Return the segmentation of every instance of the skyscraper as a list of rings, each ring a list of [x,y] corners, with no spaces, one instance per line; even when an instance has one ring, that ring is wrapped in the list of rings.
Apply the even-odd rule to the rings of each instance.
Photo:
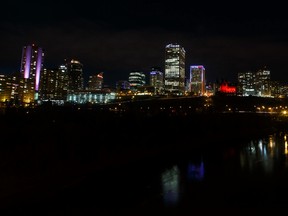
[[[68,81],[68,92],[78,92],[84,90],[84,84],[83,69],[83,65],[77,60],[72,59],[71,61],[67,62],[66,67],[67,65]]]
[[[183,95],[185,91],[185,51],[183,47],[177,44],[169,44],[166,46],[165,53],[165,84],[164,82],[165,87],[165,91],[167,94],[178,95]]]
[[[264,97],[271,97],[271,88],[270,83],[271,85],[271,80],[270,69],[269,71],[266,67],[263,69],[261,69],[256,72],[256,88],[259,96]]]
[[[22,51],[21,66],[20,72],[21,72],[20,86],[20,90],[19,95],[21,96],[20,100],[25,103],[29,103],[34,101],[38,99],[38,94],[40,78],[40,74],[43,68],[44,53],[42,48],[33,44],[31,45],[24,46]]]
[[[152,71],[150,73],[150,86],[153,86],[154,88],[154,94],[162,94],[164,85],[163,84],[163,73],[160,69],[159,67],[152,67]]]
[[[190,88],[191,92],[193,95],[202,96],[205,94],[205,70],[204,66],[200,65],[196,65],[194,66],[190,66]]]
[[[67,96],[67,80],[65,80],[67,74],[63,74],[63,69],[61,64],[60,68],[48,69],[44,68],[43,72],[41,73],[40,82],[39,98],[43,101],[47,100],[54,101],[62,101],[66,100]]]

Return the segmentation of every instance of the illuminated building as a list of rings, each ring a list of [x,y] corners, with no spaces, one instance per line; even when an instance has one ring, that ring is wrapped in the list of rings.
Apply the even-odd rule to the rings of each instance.
[[[0,103],[1,101],[0,106],[1,108],[2,104],[2,103],[8,100],[10,100],[10,95],[7,95],[6,91],[4,90],[6,90],[7,76],[5,75],[0,75]]]
[[[42,101],[48,100],[52,101],[56,100],[60,100],[62,101],[66,100],[67,96],[67,84],[66,73],[60,65],[60,68],[52,69],[46,69],[45,67],[41,75],[40,90],[40,97]]]
[[[77,60],[72,59],[71,61],[67,62],[66,67],[67,67],[68,83],[68,91],[69,93],[76,92],[84,90],[84,84],[83,69],[83,65]]]
[[[58,77],[59,81],[59,85],[57,87],[57,91],[59,91],[59,94],[58,94],[61,100],[65,100],[66,102],[68,90],[68,74],[67,65],[65,64],[63,64],[58,67],[59,76]]]
[[[41,74],[41,78],[40,79],[41,83],[40,88],[40,96],[41,100],[49,100],[54,98],[55,86],[55,85],[57,78],[57,71],[55,70],[49,70],[45,68]]]
[[[23,103],[29,103],[33,102],[38,99],[38,93],[40,81],[40,75],[43,68],[44,52],[42,48],[34,45],[33,43],[32,45],[24,46],[22,51],[21,68],[20,72],[21,74],[20,85],[20,89],[19,93],[20,99]]]
[[[97,75],[93,75],[89,76],[88,85],[88,90],[98,90],[102,89],[103,81],[103,72],[98,73]]]
[[[95,104],[101,103],[100,104],[108,103],[112,101],[116,98],[116,93],[114,92],[103,90],[82,90],[84,91],[72,92],[68,93],[67,97],[67,101],[79,104],[84,104],[88,103]]]
[[[139,86],[142,86],[146,84],[145,78],[145,74],[143,72],[137,71],[132,71],[134,72],[130,72],[128,79],[128,80],[130,84],[130,89],[133,90],[137,90],[138,85]]]
[[[255,78],[255,73],[248,71],[249,72],[244,72],[238,73],[238,95],[241,96],[256,96],[257,94],[255,87],[255,82],[256,76]]]
[[[246,72],[238,73],[238,94],[241,96],[250,96],[267,97],[271,97],[271,91],[272,89],[270,77],[270,71],[265,68],[263,69],[265,70],[259,70],[256,72]]]
[[[222,84],[221,82],[219,89],[218,94],[226,95],[230,95],[232,96],[236,95],[237,89],[236,91],[236,86],[229,85],[227,82],[223,82]]]
[[[183,95],[185,91],[185,52],[184,48],[177,44],[169,44],[166,46],[165,53],[165,76],[164,74],[165,79],[164,84],[166,93],[172,95]]]
[[[193,95],[202,96],[205,94],[205,69],[202,65],[199,65],[195,66],[190,66],[190,90]]]
[[[130,89],[130,83],[126,80],[120,80],[116,82],[116,89],[117,91],[128,90]]]
[[[258,70],[256,73],[256,83],[255,83],[257,94],[258,92],[258,96],[263,97],[271,97],[271,93],[270,78],[270,71],[265,68],[262,70]]]
[[[162,94],[164,87],[164,81],[163,72],[160,71],[160,68],[156,67],[153,67],[151,72],[150,73],[150,86],[153,86],[154,88],[154,94]]]

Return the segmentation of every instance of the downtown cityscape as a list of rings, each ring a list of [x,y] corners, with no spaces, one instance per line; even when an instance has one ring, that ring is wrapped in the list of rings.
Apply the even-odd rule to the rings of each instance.
[[[288,209],[288,136],[288,75],[287,71],[288,47],[288,15],[285,2],[264,1],[260,2],[182,1],[161,0],[87,1],[78,2],[64,1],[1,1],[0,25],[1,29],[0,98],[0,129],[2,137],[0,148],[0,216],[93,216],[148,216],[152,215],[175,216],[201,215],[244,216],[283,215]]]
[[[1,171],[0,186],[0,209],[4,215],[86,215],[90,214],[111,215],[149,215],[153,212],[163,215],[184,215],[188,212],[204,215],[218,214],[225,215],[251,215],[267,213],[276,214],[286,206],[287,198],[277,194],[281,192],[287,192],[288,168],[288,112],[287,87],[279,82],[271,79],[270,69],[264,67],[256,71],[245,71],[237,74],[237,83],[225,79],[213,82],[209,81],[205,65],[186,65],[185,56],[187,51],[179,44],[167,44],[163,49],[165,58],[164,67],[152,66],[150,71],[146,72],[136,70],[127,72],[127,76],[111,85],[106,84],[109,75],[103,71],[85,77],[84,64],[77,59],[67,59],[56,68],[45,68],[45,49],[32,44],[23,47],[19,72],[0,75],[0,100],[1,104],[0,127],[5,141],[0,144],[0,167]]]
[[[176,97],[180,98],[187,97],[207,97],[221,94],[221,95],[245,97],[249,96],[269,98],[287,98],[287,85],[271,79],[271,74],[270,69],[263,67],[256,71],[244,71],[237,74],[237,82],[223,79],[212,82],[208,81],[209,73],[205,69],[205,65],[187,65],[185,58],[186,51],[180,44],[167,44],[163,53],[165,57],[164,68],[157,66],[151,66],[151,71],[145,72],[136,70],[127,72],[127,76],[113,84],[106,84],[109,79],[109,75],[104,72],[100,72],[87,76],[85,74],[83,63],[76,59],[65,59],[63,63],[56,68],[45,68],[45,52],[43,48],[33,44],[23,47],[21,62],[18,72],[0,75],[0,97],[1,107],[11,106],[16,107],[32,107],[43,104],[48,101],[54,105],[61,105],[69,103],[76,104],[104,104],[116,101],[124,101],[145,98],[163,98]],[[189,67],[189,71],[185,70]]]

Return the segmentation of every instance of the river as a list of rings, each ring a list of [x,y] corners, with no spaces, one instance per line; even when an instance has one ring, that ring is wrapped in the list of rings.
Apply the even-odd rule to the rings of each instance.
[[[236,146],[230,145],[221,145],[226,147],[213,148],[193,149],[181,152],[169,153],[165,155],[148,157],[124,164],[115,165],[91,173],[80,181],[44,197],[35,198],[9,209],[6,214],[13,213],[29,215],[114,215],[122,214],[127,215],[151,215],[155,214],[168,215],[201,215],[205,214],[240,215],[253,215],[270,213],[274,214],[283,210],[287,209],[288,175],[288,133],[283,132],[271,133],[260,138],[248,140]]]

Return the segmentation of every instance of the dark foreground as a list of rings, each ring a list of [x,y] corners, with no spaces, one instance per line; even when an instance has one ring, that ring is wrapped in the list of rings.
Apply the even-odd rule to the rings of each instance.
[[[199,189],[203,190],[203,196],[182,201],[179,205],[166,207],[162,202],[161,193],[154,193],[160,188],[149,184],[152,178],[159,177],[159,170],[185,159],[189,155],[204,150],[207,154],[232,147],[236,147],[247,141],[279,130],[278,126],[270,116],[251,114],[215,114],[199,113],[187,116],[156,116],[120,115],[89,111],[75,110],[44,110],[46,111],[9,113],[1,117],[1,132],[5,139],[0,148],[1,175],[0,182],[0,203],[3,215],[86,215],[90,214],[115,215],[122,213],[126,215],[149,215],[154,213],[172,215],[213,214],[218,211],[222,215],[242,215],[272,212],[273,214],[286,204],[281,202],[276,203],[272,201],[271,209],[266,207],[270,205],[267,200],[262,201],[250,194],[245,194],[246,190],[234,184],[238,181],[221,183],[220,187],[228,187],[237,192],[239,198],[229,193],[221,198],[216,196],[222,191],[216,185],[216,177],[212,187],[199,182]],[[267,190],[270,195],[277,195],[279,188]],[[264,185],[269,184],[269,179],[258,183]],[[248,201],[244,202],[242,197],[248,197]],[[200,194],[196,186],[196,194]],[[253,183],[257,184],[256,177]]]

